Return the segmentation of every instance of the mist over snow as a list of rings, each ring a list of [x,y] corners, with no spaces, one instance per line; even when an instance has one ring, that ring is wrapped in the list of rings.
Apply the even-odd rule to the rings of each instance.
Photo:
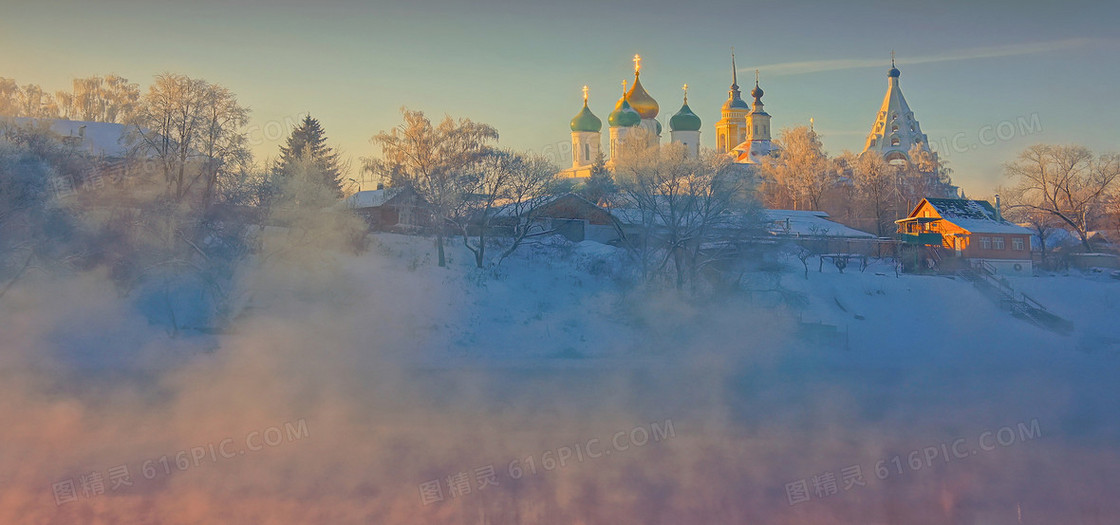
[[[1117,282],[1083,276],[1024,279],[1021,285],[1078,324],[1073,336],[1056,335],[1013,318],[959,279],[895,274],[891,265],[801,275],[797,260],[744,277],[755,292],[697,302],[630,284],[619,252],[603,245],[554,241],[528,247],[495,269],[476,271],[467,251],[449,243],[450,269],[435,267],[432,239],[378,233],[362,256],[307,247],[245,264],[236,281],[240,312],[231,326],[217,333],[187,332],[172,338],[157,309],[134,296],[121,297],[99,271],[27,275],[0,300],[0,413],[7,423],[0,428],[0,523],[1020,523],[1094,523],[1108,523],[1120,510],[1114,483],[1120,427],[1117,415]],[[73,479],[78,500],[58,504],[52,486]],[[821,341],[806,337],[815,323],[836,326],[843,335]],[[80,478],[96,471],[105,479],[102,493],[84,494]],[[110,489],[109,470],[126,464],[132,484]],[[842,470],[859,465],[864,483],[846,487]],[[448,478],[464,472],[469,492],[453,492]],[[476,469],[492,466],[494,483],[480,488]],[[790,501],[800,479],[808,486],[809,501]],[[442,499],[422,490],[439,479]]]

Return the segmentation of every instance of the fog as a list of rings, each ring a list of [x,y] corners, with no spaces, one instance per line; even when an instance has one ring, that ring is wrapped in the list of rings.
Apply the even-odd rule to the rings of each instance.
[[[959,304],[953,311],[928,313],[932,327],[890,331],[887,323],[851,327],[845,346],[808,343],[796,336],[799,313],[772,300],[733,298],[697,302],[622,285],[599,275],[559,284],[576,270],[527,255],[497,274],[410,264],[432,249],[430,239],[389,238],[360,256],[301,244],[243,264],[235,280],[241,313],[220,333],[186,332],[175,337],[131,296],[122,296],[102,271],[30,272],[0,299],[0,416],[0,523],[588,523],[1109,523],[1120,509],[1110,477],[1117,465],[1116,360],[1076,353],[1068,341],[993,315],[990,305]],[[859,465],[863,483],[846,486],[842,470]],[[832,494],[826,476],[820,496],[811,478],[828,473],[834,477]],[[580,318],[563,331],[548,318]],[[131,485],[110,482],[126,466]],[[799,501],[797,481],[806,481],[809,499]],[[546,303],[544,317],[521,307]],[[57,488],[72,479],[74,499]],[[481,485],[489,465],[494,484]],[[501,307],[507,295],[525,300]],[[448,480],[462,472],[457,491]],[[552,355],[541,348],[574,349]]]

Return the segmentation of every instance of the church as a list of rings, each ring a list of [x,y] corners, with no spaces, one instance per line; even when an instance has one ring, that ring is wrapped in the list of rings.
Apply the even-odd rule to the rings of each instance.
[[[922,131],[899,86],[900,70],[895,66],[894,55],[892,51],[891,67],[888,71],[888,88],[865,145],[863,152],[871,151],[880,155],[889,163],[895,165],[905,165],[911,161],[909,157],[911,149],[916,146],[936,160],[936,153],[930,149],[927,137]]]
[[[715,123],[716,151],[729,155],[736,164],[758,164],[766,157],[777,153],[771,138],[771,116],[765,111],[762,99],[764,93],[759,84],[759,75],[756,69],[755,84],[749,93],[754,102],[745,102],[738,84],[734,52],[731,54],[731,83],[727,98],[720,110],[721,118]],[[910,150],[916,146],[936,160],[936,154],[930,150],[928,141],[899,87],[900,72],[895,65],[892,51],[887,91],[862,153],[871,151],[882,156],[887,162],[897,165],[910,163]],[[661,106],[641,85],[641,56],[634,55],[634,79],[627,90],[627,81],[622,83],[623,93],[608,117],[608,154],[603,156],[609,169],[623,140],[632,130],[640,128],[648,132],[655,144],[660,144],[663,128],[657,117]],[[590,110],[588,103],[588,86],[583,86],[583,107],[571,121],[572,165],[558,174],[564,178],[588,178],[601,154],[603,122]],[[669,119],[670,142],[683,144],[691,157],[699,156],[702,121],[689,107],[686,83],[682,107]]]
[[[733,156],[736,163],[754,164],[773,152],[770,137],[770,115],[764,111],[762,100],[763,92],[758,83],[757,70],[755,86],[749,94],[755,99],[752,105],[743,101],[737,79],[734,56],[732,54],[732,81],[727,102],[722,106],[722,118],[715,124],[719,151]],[[609,159],[615,158],[622,141],[634,129],[645,129],[656,145],[660,142],[664,128],[657,119],[661,106],[641,85],[641,57],[636,54],[633,83],[623,82],[623,93],[608,117],[608,133]],[[583,106],[570,123],[572,147],[572,166],[559,174],[565,178],[588,178],[601,151],[603,122],[588,107],[588,86],[583,86]],[[702,122],[689,106],[686,83],[682,107],[669,119],[670,142],[683,144],[691,157],[699,157]]]

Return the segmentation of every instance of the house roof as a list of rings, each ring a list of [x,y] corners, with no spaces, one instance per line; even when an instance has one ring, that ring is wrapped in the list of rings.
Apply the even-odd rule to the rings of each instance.
[[[17,117],[9,119],[19,126],[48,126],[50,131],[64,138],[73,137],[78,140],[79,148],[91,154],[108,157],[123,157],[127,155],[128,149],[126,138],[128,131],[128,126],[124,124],[56,119],[46,119],[22,117]]]
[[[767,209],[763,212],[768,225],[768,230],[772,235],[785,236],[796,236],[856,238],[875,238],[876,236],[870,233],[854,229],[829,219],[829,214],[823,211]]]
[[[346,208],[353,209],[373,208],[383,206],[391,200],[403,194],[408,188],[386,188],[384,189],[360,191],[345,198],[342,202]]]
[[[988,201],[963,199],[929,198],[923,200],[928,202],[937,212],[940,217],[971,233],[1031,234],[1030,230],[1001,218],[997,219],[997,211]],[[907,218],[897,222],[907,222],[918,218],[915,215],[922,206],[921,202]]]

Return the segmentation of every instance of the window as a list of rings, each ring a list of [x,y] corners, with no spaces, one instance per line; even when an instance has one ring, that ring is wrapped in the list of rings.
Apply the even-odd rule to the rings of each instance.
[[[1024,250],[1024,239],[1016,237],[1012,239],[1012,245],[1014,250],[1019,251]]]
[[[980,237],[980,240],[981,248],[985,250],[990,250],[991,248],[991,238],[987,237]]]
[[[590,145],[585,143],[583,146],[584,160],[586,161],[590,161]]]
[[[1005,242],[1003,237],[993,237],[993,248],[996,250],[1003,250],[1005,247]]]
[[[900,144],[900,139],[896,137],[891,139],[891,146],[899,146]]]
[[[899,126],[897,124],[893,124],[895,125],[892,125],[891,130],[892,132],[896,132],[899,130]]]

